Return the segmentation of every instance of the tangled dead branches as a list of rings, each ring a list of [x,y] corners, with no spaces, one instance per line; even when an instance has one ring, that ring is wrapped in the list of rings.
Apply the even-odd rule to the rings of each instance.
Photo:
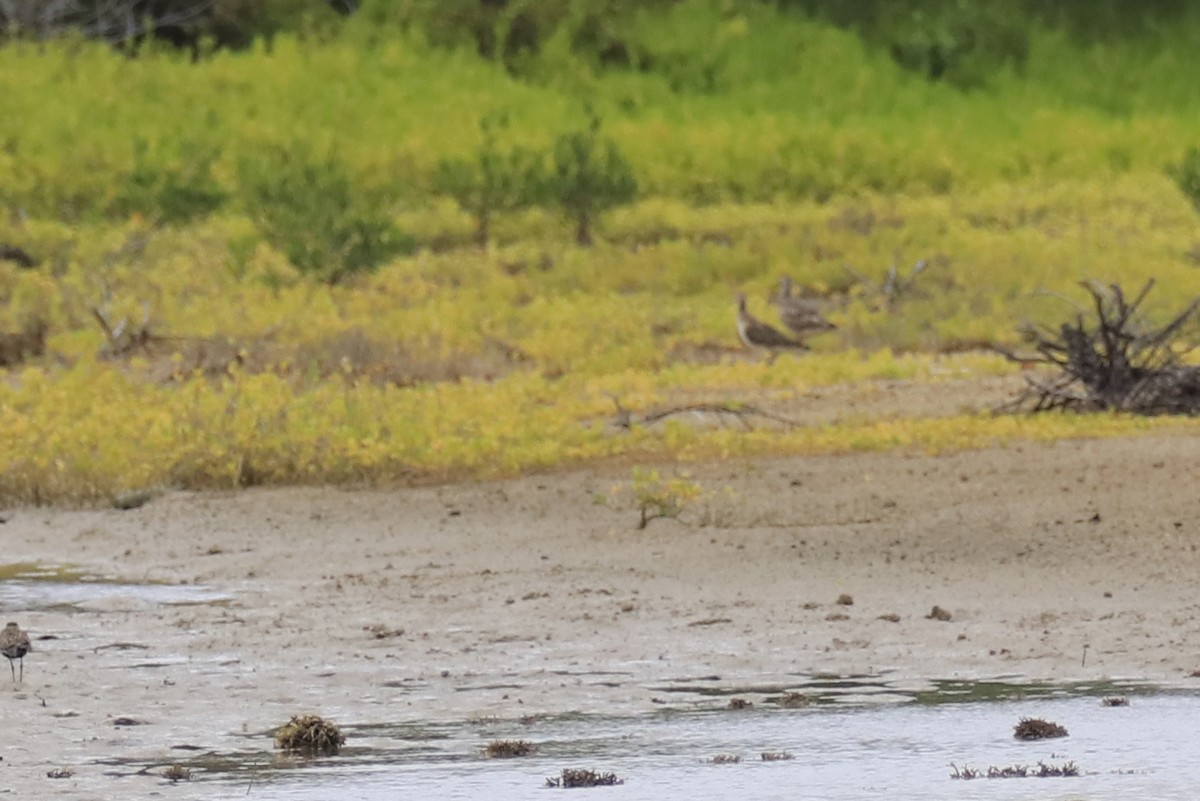
[[[1115,410],[1147,415],[1200,413],[1200,367],[1183,364],[1182,357],[1193,347],[1180,341],[1181,333],[1200,307],[1198,298],[1162,327],[1149,327],[1138,312],[1155,283],[1151,279],[1130,302],[1117,284],[1106,287],[1092,282],[1081,284],[1091,297],[1093,318],[1086,318],[1082,311],[1073,322],[1062,323],[1058,330],[1030,327],[1024,333],[1034,346],[1037,355],[1023,357],[1001,349],[1003,354],[1024,364],[1041,364],[1057,369],[1050,378],[1027,375],[1027,388],[1004,409],[1038,411],[1055,409],[1081,411]]]

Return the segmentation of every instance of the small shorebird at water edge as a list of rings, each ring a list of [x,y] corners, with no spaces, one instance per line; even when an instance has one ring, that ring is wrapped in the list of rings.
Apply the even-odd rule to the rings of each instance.
[[[13,681],[17,682],[17,674],[12,660],[20,660],[21,669],[20,674],[23,683],[23,657],[32,649],[30,639],[27,633],[21,630],[17,623],[9,622],[0,633],[0,653],[10,661],[10,669],[13,675]]]

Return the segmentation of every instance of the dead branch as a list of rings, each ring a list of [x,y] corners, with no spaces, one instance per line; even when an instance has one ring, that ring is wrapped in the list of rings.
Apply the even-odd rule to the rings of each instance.
[[[1081,283],[1091,300],[1090,318],[1085,310],[1078,311],[1073,321],[1052,328],[1025,326],[1021,333],[1034,347],[1034,354],[1021,354],[997,346],[993,350],[1024,366],[1041,365],[1053,370],[1051,377],[1026,375],[1026,390],[1001,410],[1012,411],[1072,410],[1079,411],[1115,410],[1147,415],[1200,413],[1200,367],[1183,364],[1182,359],[1196,344],[1178,341],[1184,330],[1200,308],[1200,299],[1196,299],[1164,325],[1154,328],[1145,321],[1140,309],[1156,283],[1150,279],[1130,301],[1117,283],[1107,286],[1089,280]]]
[[[885,272],[882,280],[878,283],[847,265],[843,265],[843,269],[854,281],[865,289],[868,296],[875,296],[887,310],[893,309],[902,298],[912,293],[916,280],[930,265],[930,259],[920,259],[912,266],[907,275],[902,275],[894,261]]]
[[[0,22],[6,32],[46,39],[75,29],[87,36],[114,44],[121,44],[155,32],[173,28],[188,28],[211,16],[215,5],[213,0],[107,0],[0,0]]]
[[[652,425],[674,416],[686,414],[714,414],[723,425],[725,418],[733,417],[746,430],[752,430],[750,418],[759,418],[782,424],[792,428],[800,426],[799,422],[771,413],[753,405],[743,404],[699,403],[673,407],[646,413],[638,417],[623,407],[618,397],[613,398],[616,409],[615,426],[626,430],[635,425]]]
[[[916,279],[927,267],[929,263],[929,259],[922,259],[916,262],[906,277],[899,277],[896,263],[892,264],[887,272],[882,289],[883,294],[888,298],[889,303],[894,303],[903,294],[912,287]]]
[[[127,318],[122,318],[118,323],[112,324],[103,310],[95,306],[90,307],[91,314],[101,327],[107,340],[102,352],[107,358],[117,358],[138,350],[144,350],[154,343],[174,338],[157,335],[151,329],[148,306],[143,305],[143,319],[140,325],[130,326]]]

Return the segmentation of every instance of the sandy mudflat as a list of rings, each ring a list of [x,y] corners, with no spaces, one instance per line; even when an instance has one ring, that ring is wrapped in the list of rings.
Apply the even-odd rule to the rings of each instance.
[[[282,489],[222,494],[171,494],[134,511],[16,509],[1,528],[6,562],[73,563],[125,581],[187,582],[229,598],[221,603],[165,605],[119,589],[70,607],[32,608],[36,596],[0,583],[5,618],[17,619],[36,638],[22,685],[0,684],[6,736],[0,744],[0,788],[29,797],[204,797],[204,782],[169,788],[151,776],[115,780],[103,774],[179,759],[179,744],[230,752],[270,748],[263,732],[299,711],[316,711],[348,724],[561,712],[651,710],[656,688],[673,679],[715,675],[731,687],[796,681],[796,674],[887,672],[893,677],[1139,678],[1188,685],[1200,662],[1200,515],[1200,437],[1178,435],[1009,447],[944,456],[893,454],[728,462],[690,469],[711,495],[681,522],[662,520],[636,531],[636,512],[620,502],[596,503],[630,474],[622,467],[491,483],[395,490]],[[73,779],[49,780],[44,773],[59,766],[75,770]],[[935,603],[952,613],[948,623],[926,618]],[[102,764],[109,759],[135,759],[133,768]],[[145,725],[115,726],[122,715]]]

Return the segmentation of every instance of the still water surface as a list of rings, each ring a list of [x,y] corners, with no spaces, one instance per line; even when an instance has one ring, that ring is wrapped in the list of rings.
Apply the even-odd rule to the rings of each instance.
[[[1200,782],[1200,739],[1193,735],[1200,716],[1200,696],[1134,687],[1115,688],[1131,698],[1128,707],[1105,707],[1099,699],[1114,688],[1033,688],[1029,695],[1011,685],[940,685],[922,693],[892,693],[892,701],[863,703],[860,696],[825,697],[817,706],[795,711],[761,703],[750,709],[670,710],[634,717],[569,716],[534,720],[453,724],[379,726],[350,729],[348,746],[341,756],[308,762],[241,780],[257,799],[520,799],[556,797],[565,790],[545,788],[545,779],[569,767],[617,773],[624,785],[569,791],[608,801],[667,799],[888,799],[894,801],[942,799],[1195,799]],[[1081,771],[1077,777],[952,780],[953,765],[985,769],[989,766],[1036,765],[1040,761],[1058,765],[1072,761]],[[1012,728],[1021,717],[1040,717],[1065,725],[1070,737],[1033,742],[1015,741]],[[524,739],[538,745],[537,756],[509,760],[485,759],[481,748],[493,739]],[[763,751],[790,752],[791,760],[763,762]],[[708,760],[722,753],[741,757],[737,764],[715,764]],[[1002,700],[973,700],[981,696],[1019,695]]]
[[[553,798],[566,791],[546,787],[546,779],[569,767],[616,773],[624,784],[571,791],[607,801],[647,801],[663,799],[882,799],[893,801],[935,801],[943,799],[1123,801],[1127,799],[1192,800],[1200,796],[1200,739],[1194,732],[1200,717],[1200,694],[1136,684],[1052,685],[1005,680],[987,682],[891,681],[885,676],[831,677],[798,676],[784,685],[732,688],[718,676],[684,678],[645,688],[657,711],[631,716],[573,715],[516,720],[389,723],[343,727],[349,741],[340,756],[306,760],[282,756],[271,747],[270,733],[245,735],[246,748],[232,753],[196,751],[180,762],[192,770],[191,792],[213,797],[249,796],[256,799],[496,799]],[[15,605],[92,612],[166,604],[225,603],[230,597],[201,586],[121,583],[63,567],[0,564],[0,609]],[[1067,778],[951,779],[954,769],[1037,765],[1075,764],[1081,775]],[[1064,725],[1070,736],[1028,743],[1013,739],[1013,726],[1023,717],[1039,717]],[[537,745],[537,756],[506,760],[485,758],[483,748],[492,740],[519,740]],[[795,690],[814,700],[806,709],[786,709],[771,700]],[[154,766],[112,759],[108,776],[138,775]],[[1130,706],[1108,707],[1102,696],[1128,696]],[[754,702],[752,709],[729,709],[733,696]],[[762,761],[762,752],[789,753],[791,760]],[[740,761],[715,765],[717,756],[738,757]]]

